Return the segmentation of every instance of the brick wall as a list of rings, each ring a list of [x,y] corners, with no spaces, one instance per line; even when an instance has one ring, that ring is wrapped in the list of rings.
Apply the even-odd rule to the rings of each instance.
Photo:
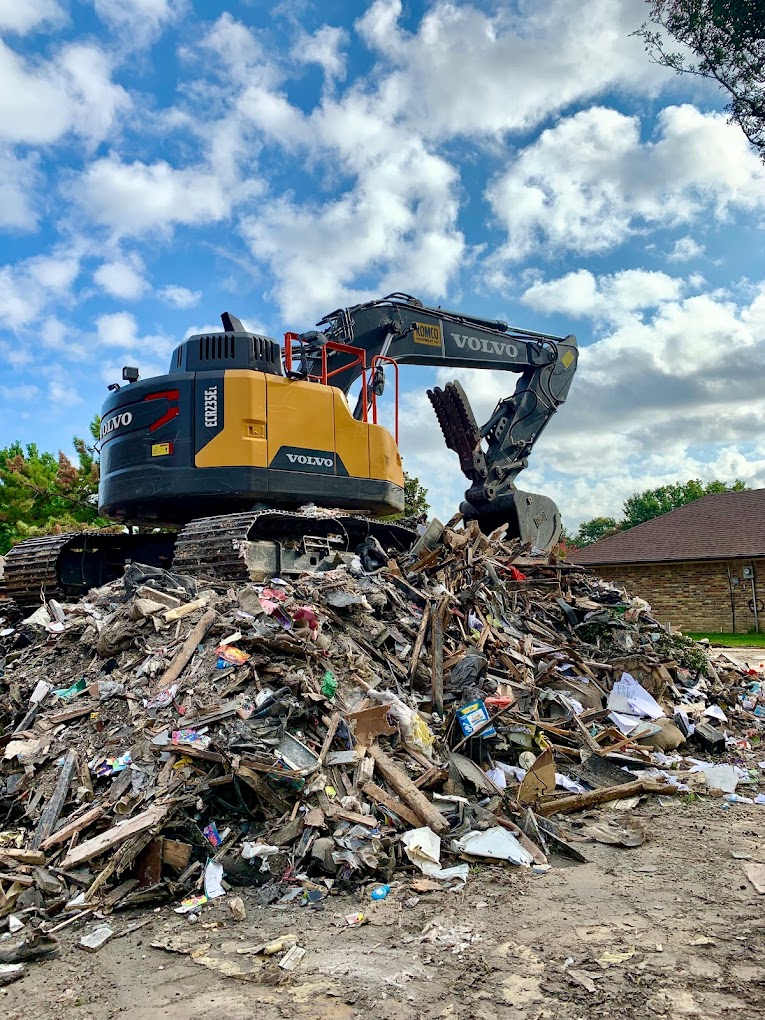
[[[765,560],[692,561],[675,563],[593,566],[594,572],[606,579],[617,581],[631,593],[644,598],[651,606],[657,619],[684,631],[707,632],[734,632],[729,575],[739,578],[739,585],[732,588],[735,613],[735,633],[746,633],[755,629],[754,613],[747,606],[752,597],[751,580],[742,578],[742,567],[753,566],[757,597],[765,601]],[[759,613],[759,629],[765,633],[765,610]]]

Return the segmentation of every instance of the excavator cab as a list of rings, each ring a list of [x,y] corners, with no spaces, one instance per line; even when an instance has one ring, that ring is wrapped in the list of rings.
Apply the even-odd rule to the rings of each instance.
[[[185,524],[193,518],[245,511],[260,503],[286,511],[308,503],[375,514],[399,514],[404,508],[403,471],[395,437],[374,421],[353,418],[342,391],[333,385],[326,357],[336,345],[324,344],[323,370],[317,375],[308,371],[305,355],[293,359],[293,349],[304,347],[298,336],[286,334],[284,353],[274,339],[246,332],[238,319],[224,312],[225,332],[191,336],[174,351],[168,375],[132,382],[109,395],[102,414],[100,512],[111,519],[129,523]],[[367,366],[362,363],[365,395]]]

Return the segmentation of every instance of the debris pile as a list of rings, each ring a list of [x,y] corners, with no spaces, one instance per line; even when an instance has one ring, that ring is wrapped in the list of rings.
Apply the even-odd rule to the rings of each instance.
[[[0,924],[25,935],[17,956],[3,957],[14,966],[62,926],[132,907],[167,903],[194,918],[207,902],[238,888],[262,903],[319,903],[331,893],[363,886],[382,899],[393,881],[414,877],[420,889],[464,884],[474,860],[546,870],[551,849],[582,859],[587,840],[637,846],[646,833],[626,816],[574,828],[570,815],[602,804],[687,791],[765,803],[746,764],[765,722],[765,691],[758,676],[657,624],[647,604],[578,566],[545,557],[471,526],[445,529],[438,540],[390,560],[378,547],[328,571],[231,587],[224,579],[198,579],[132,564],[122,578],[69,605],[49,600],[23,621],[0,620],[3,824],[0,833]],[[115,934],[106,923],[87,936],[92,952]],[[236,895],[229,902],[234,919],[245,917],[245,903]]]

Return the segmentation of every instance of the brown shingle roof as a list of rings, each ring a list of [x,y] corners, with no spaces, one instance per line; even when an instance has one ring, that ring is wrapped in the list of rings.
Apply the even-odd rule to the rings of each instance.
[[[765,488],[743,491],[714,493],[633,528],[603,539],[584,549],[573,552],[570,557],[573,562],[593,565],[622,564],[752,557],[765,556]]]

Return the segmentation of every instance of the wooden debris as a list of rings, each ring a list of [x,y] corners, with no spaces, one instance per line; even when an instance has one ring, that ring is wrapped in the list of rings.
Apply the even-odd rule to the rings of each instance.
[[[192,657],[198,646],[214,623],[217,615],[214,609],[208,609],[191,632],[154,689],[158,692],[166,690],[177,680],[181,673]]]
[[[42,814],[31,843],[32,849],[37,850],[50,835],[62,811],[77,764],[77,753],[71,748],[66,754],[55,789]]]
[[[560,798],[551,802],[538,804],[536,808],[537,813],[545,816],[582,810],[604,803],[643,794],[675,795],[678,791],[677,787],[669,783],[662,783],[645,780],[638,780],[627,784],[595,790],[588,793],[574,795]]]
[[[421,821],[423,825],[427,825],[437,833],[442,833],[448,830],[449,824],[444,816],[421,792],[408,777],[378,745],[372,745],[369,749],[370,756],[374,759],[376,768],[395,792]]]
[[[408,807],[401,799],[390,794],[372,782],[367,782],[362,786],[363,793],[371,800],[379,804],[395,814],[412,827],[416,828],[420,826],[421,822],[417,814]]]
[[[155,826],[165,818],[171,809],[171,805],[163,804],[157,804],[131,819],[116,825],[70,850],[61,865],[64,870],[75,867],[90,860],[126,840]]]
[[[317,874],[302,893],[318,899],[325,889],[317,873],[349,875],[357,887],[399,865],[389,846],[405,829],[428,828],[440,836],[444,868],[453,863],[452,835],[499,827],[512,834],[538,866],[552,849],[582,860],[580,835],[565,824],[565,815],[645,793],[673,795],[677,787],[633,778],[621,769],[651,766],[657,757],[616,728],[608,705],[613,686],[625,671],[668,708],[701,698],[695,677],[670,657],[671,636],[638,601],[575,565],[532,554],[502,532],[484,536],[475,521],[455,531],[456,520],[413,555],[385,548],[381,568],[358,575],[339,560],[318,573],[241,583],[214,567],[194,586],[138,568],[56,612],[56,634],[27,627],[24,648],[8,651],[0,707],[8,846],[0,849],[0,904],[5,915],[33,898],[55,929],[82,924],[97,914],[184,899],[202,890],[207,860],[223,867],[231,886],[256,884],[265,902],[286,876]],[[720,661],[708,666],[708,700],[720,699],[732,733],[757,729],[754,715],[737,694],[752,683],[736,664]],[[595,787],[589,794],[556,794],[558,773]],[[288,971],[304,952],[293,937],[278,950]],[[464,737],[460,709],[475,704],[472,733]],[[715,745],[725,736],[694,718],[699,734]],[[134,929],[108,925],[115,939]],[[329,670],[335,682],[328,691],[321,677]],[[236,895],[229,900],[234,917],[241,916]],[[77,889],[79,909],[67,905]],[[416,888],[430,892],[426,875]]]

